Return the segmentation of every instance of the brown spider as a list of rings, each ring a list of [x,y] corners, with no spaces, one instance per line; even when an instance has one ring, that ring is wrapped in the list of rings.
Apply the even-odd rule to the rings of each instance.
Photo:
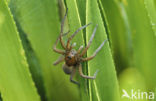
[[[68,38],[67,45],[65,45],[62,39],[62,36],[66,35],[70,32],[68,31],[67,33],[63,34],[63,28],[65,19],[67,15],[68,9],[67,9],[66,13],[62,21],[61,26],[61,30],[60,35],[56,41],[56,43],[54,45],[53,50],[58,53],[61,54],[62,54],[59,58],[59,59],[54,62],[54,65],[56,65],[60,63],[61,62],[65,61],[65,64],[63,65],[63,69],[66,74],[70,75],[70,81],[76,84],[80,84],[79,83],[73,80],[73,76],[75,75],[76,69],[77,68],[79,69],[79,73],[81,77],[89,79],[95,79],[98,72],[98,69],[94,74],[94,76],[88,76],[84,75],[82,71],[82,67],[81,62],[83,62],[93,59],[99,51],[100,51],[104,44],[107,40],[104,41],[96,50],[93,54],[92,56],[85,58],[83,58],[84,55],[87,51],[90,46],[90,44],[91,44],[95,34],[97,28],[97,24],[96,27],[94,29],[93,33],[88,43],[88,44],[82,52],[83,46],[80,46],[80,47],[77,51],[72,48],[77,44],[75,43],[71,45],[70,46],[70,42],[77,33],[81,30],[85,28],[89,25],[91,24],[91,23],[87,25],[85,25],[81,27],[77,30]],[[60,40],[61,45],[64,49],[65,50],[60,50],[56,48],[56,46],[59,40]]]

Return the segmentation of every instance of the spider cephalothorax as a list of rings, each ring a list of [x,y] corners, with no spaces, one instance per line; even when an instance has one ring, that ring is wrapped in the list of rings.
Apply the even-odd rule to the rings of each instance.
[[[76,66],[80,64],[78,64],[79,60],[78,55],[76,51],[77,50],[72,49],[72,50],[68,52],[65,56],[65,60],[67,61],[65,61],[67,66]]]
[[[83,58],[84,55],[87,51],[90,46],[95,35],[96,30],[97,28],[97,24],[96,27],[94,29],[93,33],[89,41],[87,46],[86,46],[84,50],[82,50],[83,48],[83,46],[80,46],[80,47],[77,51],[72,48],[77,44],[75,43],[71,45],[70,46],[70,42],[77,33],[81,30],[85,28],[92,23],[83,26],[81,27],[74,33],[68,38],[67,44],[66,46],[62,39],[63,36],[69,33],[69,30],[67,33],[63,34],[63,28],[65,19],[67,15],[67,11],[62,21],[61,26],[61,31],[59,36],[54,45],[53,50],[58,53],[61,54],[62,54],[59,59],[54,62],[54,65],[56,65],[63,61],[65,61],[65,63],[62,67],[65,73],[70,75],[70,81],[76,84],[80,84],[79,83],[73,80],[73,76],[75,75],[76,69],[77,67],[79,70],[79,72],[80,76],[81,76],[88,79],[95,79],[96,77],[96,75],[98,71],[97,70],[94,74],[94,76],[88,76],[84,75],[82,71],[82,67],[81,62],[83,62],[93,59],[99,51],[100,51],[104,44],[107,40],[104,41],[93,54],[92,56],[85,58]],[[59,40],[61,44],[64,49],[65,50],[60,50],[56,48],[56,46],[58,42]]]

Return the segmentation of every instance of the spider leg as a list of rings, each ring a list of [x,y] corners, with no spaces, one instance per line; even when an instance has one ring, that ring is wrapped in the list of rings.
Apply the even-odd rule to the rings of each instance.
[[[58,53],[63,54],[65,54],[65,52],[56,48],[56,44],[57,45],[59,38],[61,43],[61,44],[64,49],[66,49],[66,48],[62,39],[62,36],[66,35],[70,32],[68,31],[67,33],[63,34],[64,21],[65,21],[67,15],[68,9],[67,10],[61,24],[61,30],[60,35],[56,41],[53,47],[53,50]]]
[[[81,45],[77,52],[77,54],[79,54],[83,48],[83,45]]]
[[[64,55],[66,53],[64,51],[56,48],[56,46],[58,42],[59,38],[58,38],[55,43],[53,47],[53,51],[54,51],[60,54]]]
[[[91,44],[96,32],[96,30],[98,26],[98,23],[94,29],[93,33],[89,41],[87,46],[86,47],[82,52],[80,56],[83,56],[87,51]]]
[[[62,36],[66,36],[70,31],[67,32],[63,34],[62,35]]]
[[[87,61],[93,59],[96,55],[101,49],[104,45],[107,40],[104,40],[103,42],[96,50],[93,54],[92,56],[86,58],[82,58],[82,61]]]
[[[73,80],[73,78],[76,72],[76,68],[73,67],[72,73],[71,73],[70,77],[70,81],[75,84],[79,85],[79,83],[78,82]]]
[[[64,18],[62,19],[61,26],[61,30],[59,39],[60,39],[61,44],[64,49],[66,49],[65,45],[62,38],[63,35],[64,23],[67,16],[68,8],[67,8]],[[69,30],[66,34],[65,32],[65,35],[69,33]]]
[[[75,42],[70,46],[70,50],[74,47],[76,46],[76,42]]]
[[[88,76],[83,74],[82,69],[82,65],[80,65],[79,68],[79,73],[81,77],[89,79],[95,79],[97,74],[99,70],[97,70],[94,74],[94,76]]]
[[[64,56],[62,55],[52,64],[55,65],[56,65],[64,61]]]
[[[91,23],[88,24],[83,26],[76,30],[71,36],[71,37],[68,38],[67,44],[66,48],[69,49],[70,49],[70,42],[77,33],[81,30],[85,28],[91,24]]]
[[[56,48],[56,46],[58,43],[60,36],[59,36],[56,41],[53,47],[53,50],[58,53],[64,55],[66,53],[64,51]],[[69,32],[70,31],[67,32],[64,34],[61,35],[64,36],[68,34]]]
[[[75,41],[72,45],[72,47],[75,47],[76,46],[76,42]]]

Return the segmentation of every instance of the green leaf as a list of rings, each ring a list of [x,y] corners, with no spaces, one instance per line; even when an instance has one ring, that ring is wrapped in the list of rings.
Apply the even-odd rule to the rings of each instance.
[[[85,25],[86,23],[86,0],[76,0],[77,6],[77,10],[78,8],[80,20],[82,25]],[[85,44],[84,42],[85,46],[86,44],[86,34],[83,34]],[[86,33],[86,29],[85,30],[84,28],[83,33]]]
[[[1,92],[0,94],[0,101],[2,101]]]
[[[119,99],[119,92],[118,85],[115,68],[109,45],[109,42],[107,41],[99,53],[97,53],[96,57],[92,60],[88,62],[88,72],[91,77],[95,72],[95,71],[99,69],[99,72],[95,80],[88,80],[90,81],[89,84],[90,101],[118,101]],[[87,0],[86,7],[86,23],[88,23],[92,22],[93,24],[89,27],[86,30],[86,38],[87,42],[89,41],[90,37],[91,36],[96,24],[98,24],[98,27],[95,36],[91,45],[87,53],[87,55],[88,57],[92,55],[93,53],[103,41],[107,39],[107,37],[102,19],[98,5],[97,1],[95,0]]]
[[[86,13],[86,0],[76,0],[77,4],[77,6],[79,13],[80,18],[82,25],[85,25],[86,21],[86,17],[85,19]],[[85,29],[84,28],[84,30],[85,30]]]
[[[66,0],[66,3],[69,10],[68,15],[68,23],[69,21],[70,30],[71,34],[74,33],[77,29],[81,27],[81,22],[79,14],[77,5],[76,0],[72,1],[68,0]],[[77,48],[79,48],[79,46],[84,44],[83,39],[83,31],[82,30],[79,32],[80,33],[75,36],[77,37],[73,39],[72,42],[77,42]]]
[[[156,34],[156,13],[152,13],[155,12],[156,12],[156,5],[154,5],[154,1],[156,0],[144,0],[145,6],[146,9],[148,14],[147,14],[149,17],[152,28],[154,30],[155,36]]]
[[[110,38],[111,46],[111,48],[113,52],[114,59],[118,73],[119,74],[123,69],[132,65],[132,46],[131,31],[128,23],[129,23],[127,19],[128,19],[126,14],[125,11],[120,3],[114,0],[99,0],[99,2],[103,16],[104,16],[105,23],[109,38]]]
[[[156,61],[155,63],[156,57],[156,42],[155,31],[151,25],[151,23],[153,20],[149,17],[150,15],[149,13],[152,11],[148,12],[147,13],[147,8],[148,10],[150,9],[149,6],[145,7],[144,0],[123,0],[122,2],[125,8],[126,12],[127,13],[130,26],[133,38],[134,57],[134,66],[139,69],[139,70],[145,77],[145,81],[146,79],[148,89],[152,89],[156,87],[156,78],[155,80],[156,75],[155,70],[156,72]],[[146,1],[147,4],[150,4],[151,1]]]
[[[23,47],[24,48],[27,59],[27,60],[31,74],[32,74],[32,77],[38,92],[41,97],[41,100],[46,101],[45,91],[43,83],[43,74],[41,68],[41,67],[37,58],[36,59],[36,54],[34,53],[28,40],[26,35],[22,29],[20,25],[19,25],[17,20],[14,21],[16,21],[16,25],[21,39]]]
[[[25,55],[20,38],[19,39],[19,34],[15,25],[15,23],[5,0],[0,0],[0,41],[1,39],[0,46],[0,55],[1,59],[0,64],[0,89],[2,97],[4,101],[40,101],[40,99],[38,95],[30,74],[26,60]]]
[[[49,101],[59,101],[68,100],[75,101],[79,98],[78,93],[76,86],[72,84],[69,80],[69,76],[66,76],[62,70],[62,65],[54,66],[53,67],[53,62],[57,59],[59,55],[57,53],[53,52],[52,47],[54,44],[60,32],[60,23],[58,13],[57,3],[56,0],[11,0],[10,6],[14,14],[15,18],[19,23],[22,29],[26,34],[31,45],[38,59],[43,73],[43,77],[44,85],[47,97]],[[63,92],[65,91],[66,93]]]
[[[76,0],[66,0],[66,4],[69,10],[68,15],[69,28],[71,32],[71,34],[70,35],[76,31],[77,29],[81,27],[81,21],[78,9],[78,6]],[[88,89],[87,80],[78,76],[80,85],[80,90],[81,94],[80,92],[82,98],[80,99],[83,101],[88,101],[89,97],[88,93]],[[77,49],[82,45],[84,46],[85,45],[83,35],[83,31],[80,31],[75,37],[74,39],[73,37],[72,43],[75,42],[77,43],[76,49]],[[86,73],[87,69],[85,64],[83,64],[83,71],[85,75]]]

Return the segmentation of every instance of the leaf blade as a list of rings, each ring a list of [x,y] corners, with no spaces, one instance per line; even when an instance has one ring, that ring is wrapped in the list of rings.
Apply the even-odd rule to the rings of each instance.
[[[93,60],[88,62],[88,72],[90,76],[94,74],[94,72],[98,69],[100,70],[97,76],[97,78],[93,81],[90,80],[90,99],[91,101],[95,100],[100,101],[118,101],[119,97],[119,91],[118,87],[117,80],[114,63],[112,57],[108,42],[106,42],[106,43],[99,53],[97,55]],[[95,24],[98,24],[98,26],[94,40],[90,48],[87,53],[88,56],[91,56],[98,46],[107,38],[105,30],[101,16],[97,1],[95,0],[89,1],[91,0],[87,0],[87,4],[86,9],[87,9],[86,14],[86,23],[93,22],[93,25],[86,30],[86,39],[88,42],[91,35]],[[113,91],[113,95],[112,93]],[[105,81],[107,82],[104,82]]]
[[[55,0],[43,0],[45,1],[37,0],[30,0],[32,1],[26,0],[12,0],[11,3],[12,8],[16,19],[17,19],[21,26],[23,30],[27,35],[31,45],[40,63],[43,74],[44,85],[47,97],[49,101],[58,100],[58,101],[67,100],[77,100],[78,98],[78,93],[77,88],[73,84],[69,82],[69,77],[65,75],[61,68],[61,65],[55,66],[53,66],[53,62],[57,59],[58,55],[58,54],[53,51],[52,48],[59,34],[60,30],[60,23],[59,18],[57,5],[57,1]],[[66,90],[66,93],[62,92]],[[67,97],[70,96],[72,97]]]
[[[149,15],[148,14],[146,6],[145,8],[144,0],[133,1],[129,0],[124,0],[126,1],[122,1],[123,4],[125,8],[126,12],[128,16],[129,23],[132,31],[134,55],[134,59],[135,63],[134,62],[135,67],[139,69],[139,70],[145,77],[145,79],[147,83],[148,88],[154,89],[153,88],[153,87],[155,88],[156,81],[152,78],[155,77],[155,72],[152,71],[155,71],[156,63],[153,61],[156,59],[156,55],[155,50],[156,52],[156,45],[155,47],[156,41],[155,32],[152,27],[151,24],[151,19],[149,19]],[[136,15],[135,16],[135,17],[131,15],[132,14]],[[149,3],[152,1],[148,1]]]
[[[125,11],[120,3],[120,2],[113,0],[99,0],[99,5],[100,3],[102,9],[102,13],[104,16],[105,21],[107,30],[108,30],[108,35],[110,39],[111,48],[112,50],[115,63],[118,75],[123,69],[124,69],[132,65],[133,62],[131,61],[132,59],[132,41],[131,32],[127,16],[125,12]]]
[[[2,0],[0,0],[0,20],[1,18],[0,25],[0,41],[1,39],[0,48],[0,57],[1,55],[0,67],[1,71],[0,72],[0,83],[1,81],[0,87],[1,93],[3,100],[10,101],[40,101],[40,99],[37,93],[36,89],[32,80],[30,72],[29,72],[27,63],[25,57],[24,51],[22,46],[21,41],[18,34],[17,29],[14,22],[11,14],[7,5],[6,1]]]

